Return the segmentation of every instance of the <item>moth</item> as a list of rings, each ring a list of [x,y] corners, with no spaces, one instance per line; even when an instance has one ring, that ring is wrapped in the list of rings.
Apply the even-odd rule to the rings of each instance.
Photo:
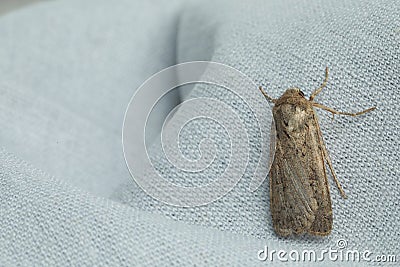
[[[304,94],[299,88],[289,88],[280,98],[275,99],[268,95],[260,86],[260,90],[266,99],[274,104],[273,111],[273,122],[271,130],[270,173],[270,206],[274,230],[279,236],[297,235],[305,233],[318,236],[325,236],[330,234],[333,222],[332,207],[327,176],[326,163],[343,198],[347,198],[338,180],[334,170],[325,145],[314,108],[320,108],[329,112],[333,115],[342,115],[357,116],[376,109],[373,107],[356,113],[340,112],[334,109],[315,102],[314,99],[326,85],[328,80],[328,68],[326,68],[324,81],[320,87],[313,91],[310,97],[306,99]]]

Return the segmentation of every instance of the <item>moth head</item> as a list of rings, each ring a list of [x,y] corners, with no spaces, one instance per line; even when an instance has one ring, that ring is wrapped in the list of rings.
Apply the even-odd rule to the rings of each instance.
[[[298,88],[289,88],[289,90],[288,88],[284,94],[284,96],[289,97],[305,97],[304,93]]]

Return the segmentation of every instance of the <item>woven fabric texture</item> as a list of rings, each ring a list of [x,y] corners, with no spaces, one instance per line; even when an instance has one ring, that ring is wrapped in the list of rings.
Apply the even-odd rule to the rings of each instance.
[[[0,85],[0,146],[5,147],[0,152],[0,265],[117,266],[256,266],[269,264],[258,259],[258,252],[268,246],[268,250],[321,250],[338,247],[338,241],[345,241],[345,249],[372,252],[371,258],[384,254],[396,254],[399,262],[400,232],[399,212],[400,198],[399,136],[399,74],[400,28],[395,22],[400,18],[400,8],[396,1],[284,1],[157,2],[135,3],[124,1],[117,5],[102,1],[62,1],[46,2],[3,16],[0,22]],[[322,82],[326,65],[331,69],[328,85],[315,100],[337,110],[354,112],[377,105],[377,110],[359,117],[334,116],[317,109],[323,135],[338,177],[349,198],[343,200],[329,174],[335,226],[330,236],[321,238],[307,236],[278,238],[273,231],[269,208],[268,179],[254,192],[248,189],[262,147],[251,107],[265,108],[265,116],[271,116],[271,108],[256,88],[242,88],[242,94],[251,90],[260,97],[247,104],[238,95],[217,86],[201,84],[190,90],[181,89],[181,100],[205,97],[216,99],[230,106],[247,132],[249,163],[237,185],[227,195],[205,206],[184,208],[167,205],[146,194],[131,178],[125,166],[120,142],[123,113],[134,90],[153,73],[169,65],[194,60],[210,60],[234,67],[265,88],[272,97],[279,97],[288,87],[299,87],[308,95]],[[155,169],[171,182],[184,186],[204,185],[217,179],[229,164],[230,136],[218,121],[202,118],[185,125],[180,133],[179,145],[187,159],[198,159],[201,155],[200,142],[207,137],[215,144],[215,160],[203,171],[192,173],[184,172],[169,162],[155,133],[149,148],[149,154]],[[212,109],[223,114],[223,106],[211,106],[199,101],[189,109],[177,110],[168,124],[180,126],[192,112]],[[326,259],[317,266],[337,266],[338,261]],[[175,103],[175,94],[163,109],[166,113]],[[358,265],[356,261],[342,261],[339,266]],[[289,264],[275,259],[273,263]],[[298,262],[308,267],[311,262]],[[362,264],[379,265],[375,261]]]

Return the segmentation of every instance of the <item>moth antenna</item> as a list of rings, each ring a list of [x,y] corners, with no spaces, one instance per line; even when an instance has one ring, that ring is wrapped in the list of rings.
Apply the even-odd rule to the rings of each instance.
[[[270,96],[263,90],[262,86],[259,86],[259,89],[267,100],[273,103],[275,103],[277,99],[275,99]]]
[[[328,80],[328,74],[329,72],[328,67],[326,67],[325,72],[325,78],[323,82],[320,87],[313,91],[309,99],[311,101],[319,94],[326,85]]]

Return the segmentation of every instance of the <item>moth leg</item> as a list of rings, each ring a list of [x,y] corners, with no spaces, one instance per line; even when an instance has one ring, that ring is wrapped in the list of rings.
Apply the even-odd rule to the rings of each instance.
[[[325,144],[323,140],[322,134],[320,128],[320,127],[317,123],[318,133],[319,137],[320,145],[322,149],[324,158],[328,164],[330,170],[336,184],[342,196],[342,197],[346,199],[347,197],[339,181],[333,168],[333,166],[330,158]]]
[[[323,105],[318,103],[313,102],[312,105],[315,107],[320,108],[332,113],[333,117],[335,115],[341,115],[356,116],[361,115],[368,112],[372,111],[376,109],[376,107],[372,107],[368,109],[359,112],[353,113],[345,112],[341,112]]]
[[[328,80],[328,67],[326,67],[325,72],[325,78],[323,82],[320,87],[313,91],[309,99],[311,101],[319,94],[326,85]]]
[[[333,166],[330,158],[326,148],[325,144],[323,144],[323,150],[324,156],[331,172],[335,182],[343,198],[346,199],[347,197],[339,181],[333,168]]]
[[[262,86],[259,86],[259,89],[267,100],[273,103],[275,103],[277,99],[275,99],[268,95],[262,88]]]
[[[317,124],[319,136],[320,141],[324,156],[325,159],[328,164],[329,168],[331,172],[335,182],[343,198],[347,198],[346,194],[341,186],[339,181],[333,168],[332,163],[327,150],[325,143],[324,143],[321,131],[319,125]],[[366,113],[375,109],[377,107],[373,107],[356,113],[340,112],[328,107],[318,103],[312,102],[312,106],[320,108],[332,113],[334,115],[339,114],[337,115],[342,115],[357,116]]]

